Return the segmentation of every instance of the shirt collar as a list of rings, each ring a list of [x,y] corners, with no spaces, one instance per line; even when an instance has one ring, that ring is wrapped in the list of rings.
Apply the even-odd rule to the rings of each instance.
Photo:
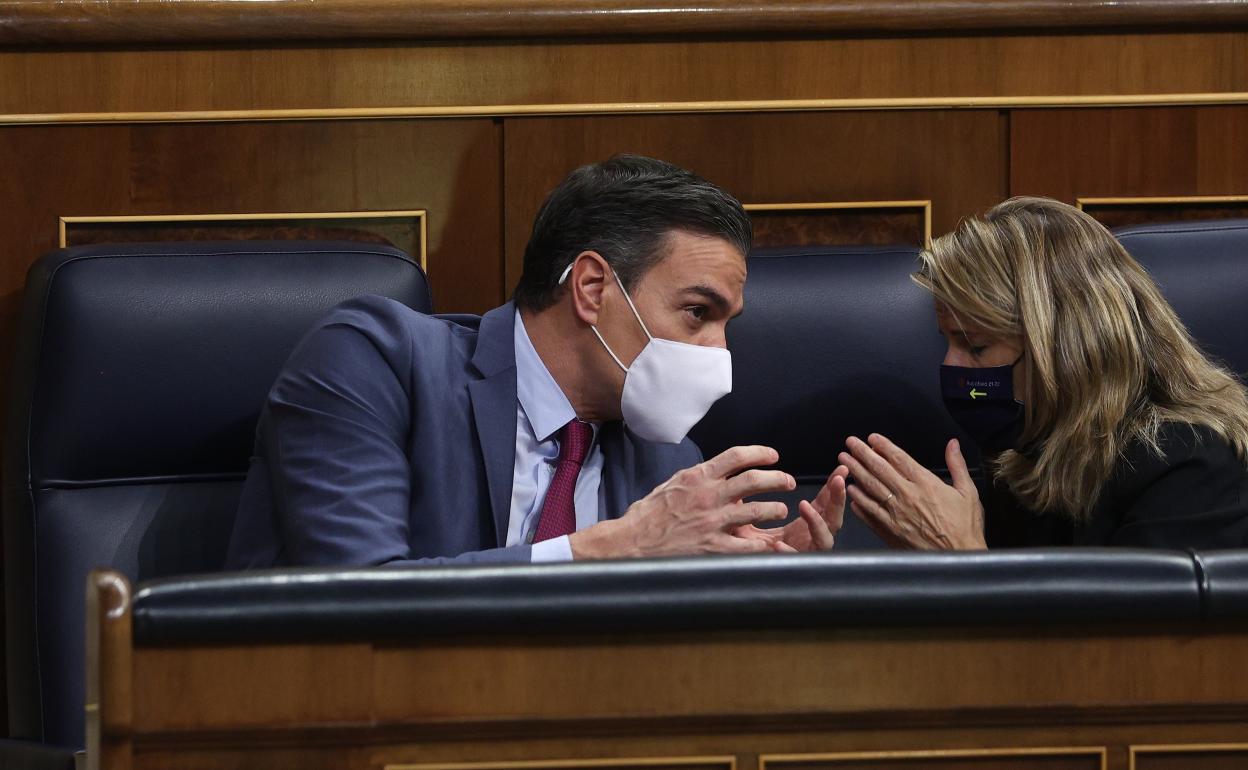
[[[576,418],[575,410],[537,353],[526,330],[519,311],[516,310],[514,340],[517,382],[517,397],[538,441],[543,442],[549,439],[570,421]]]

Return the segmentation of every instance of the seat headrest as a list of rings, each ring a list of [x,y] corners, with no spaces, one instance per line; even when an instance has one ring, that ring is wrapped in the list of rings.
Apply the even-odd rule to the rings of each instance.
[[[691,434],[707,458],[737,443],[764,444],[779,450],[781,468],[799,477],[815,480],[833,470],[848,435],[885,434],[927,467],[944,467],[943,450],[948,438],[962,436],[944,408],[939,387],[939,367],[946,349],[938,331],[931,296],[909,278],[917,266],[918,247],[893,247],[819,247],[758,251],[748,259],[744,314],[728,325],[728,344],[733,356],[733,392],[718,402]],[[964,441],[969,463],[977,462],[972,447]]]
[[[1199,344],[1208,354],[1226,364],[1241,377],[1248,373],[1248,301],[1248,219],[1131,226],[1113,232],[1127,250],[1154,278],[1165,296]]]
[[[420,310],[430,310],[429,290],[422,273],[400,249],[358,242],[240,242],[94,245],[56,251],[37,261],[28,274],[24,335],[37,335],[18,344],[33,361],[19,362],[16,377],[35,377],[31,383],[15,383],[14,393],[30,393],[29,414],[30,470],[32,484],[245,472],[260,407],[283,361],[313,320],[341,300],[364,293],[386,293]]]

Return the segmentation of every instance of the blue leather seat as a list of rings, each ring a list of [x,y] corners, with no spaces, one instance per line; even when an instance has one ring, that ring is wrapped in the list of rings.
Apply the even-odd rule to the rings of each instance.
[[[1243,378],[1248,378],[1248,304],[1243,300],[1248,286],[1248,219],[1156,224],[1118,228],[1114,233],[1133,256],[1149,271],[1200,346]],[[1242,619],[1248,611],[1248,551],[1218,551],[1194,553],[1201,576],[1203,605],[1207,618]]]
[[[136,580],[221,569],[260,408],[282,362],[315,318],[342,300],[364,293],[385,294],[422,311],[432,309],[428,287],[421,269],[398,249],[361,243],[233,242],[105,245],[60,250],[43,257],[30,269],[21,317],[4,460],[4,526],[8,692],[10,737],[71,748],[83,745],[84,587],[89,569],[109,565]]]
[[[707,458],[741,442],[763,444],[778,449],[781,468],[797,476],[799,487],[793,494],[779,497],[789,502],[813,496],[838,463],[846,436],[879,432],[889,437],[927,467],[944,472],[944,447],[949,438],[963,435],[944,409],[939,386],[939,369],[946,347],[937,329],[931,296],[909,278],[917,267],[918,247],[830,247],[760,250],[749,257],[744,313],[728,325],[728,343],[733,355],[733,392],[716,404],[692,434]],[[848,514],[837,544],[839,549],[882,548],[881,542],[855,517]],[[962,442],[972,468],[979,464],[972,445]]]
[[[944,474],[943,448],[949,437],[964,437],[943,408],[938,385],[938,369],[945,347],[937,331],[930,296],[910,280],[919,250],[913,247],[805,247],[759,251],[750,257],[745,295],[746,312],[729,326],[728,338],[734,359],[734,392],[719,402],[692,434],[707,457],[742,442],[768,444],[781,452],[780,466],[798,477],[799,490],[781,499],[809,498],[831,471],[846,436],[880,432],[890,437],[927,467]],[[1120,240],[1152,275],[1202,347],[1242,376],[1248,373],[1248,304],[1241,300],[1248,283],[1248,220],[1134,226],[1115,231]],[[838,548],[879,548],[882,544],[853,516],[846,517]],[[972,442],[961,442],[971,468],[979,465]]]
[[[1194,337],[1206,352],[1223,362],[1242,377],[1248,373],[1248,302],[1243,301],[1248,285],[1248,220],[1222,220],[1149,225],[1120,228],[1114,233],[1128,251],[1149,271]]]

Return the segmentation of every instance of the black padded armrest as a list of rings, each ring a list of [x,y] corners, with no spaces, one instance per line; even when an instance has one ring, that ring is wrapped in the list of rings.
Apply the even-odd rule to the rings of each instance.
[[[1201,575],[1205,613],[1206,617],[1224,619],[1242,619],[1248,617],[1248,550],[1228,550],[1198,552],[1194,554]]]
[[[964,625],[1038,624],[1199,619],[1200,601],[1195,564],[1187,553],[1120,549],[1036,549],[1002,553],[833,555],[714,557],[541,565],[444,567],[419,569],[277,570],[157,580],[139,586],[134,599],[134,638],[137,645],[192,642],[334,641],[484,634],[602,633],[622,630],[669,631],[959,624]]]

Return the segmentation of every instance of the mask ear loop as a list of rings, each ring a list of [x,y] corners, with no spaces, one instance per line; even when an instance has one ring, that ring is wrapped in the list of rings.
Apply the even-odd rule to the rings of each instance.
[[[609,266],[612,274],[620,288],[631,310],[648,339],[652,341],[653,337],[642,320],[628,292],[624,287],[616,272]],[[605,341],[595,325],[591,325],[591,329],[614,361],[624,372],[628,373],[629,369],[622,362]],[[561,285],[565,283],[576,261],[567,266],[558,278],[557,285]]]

